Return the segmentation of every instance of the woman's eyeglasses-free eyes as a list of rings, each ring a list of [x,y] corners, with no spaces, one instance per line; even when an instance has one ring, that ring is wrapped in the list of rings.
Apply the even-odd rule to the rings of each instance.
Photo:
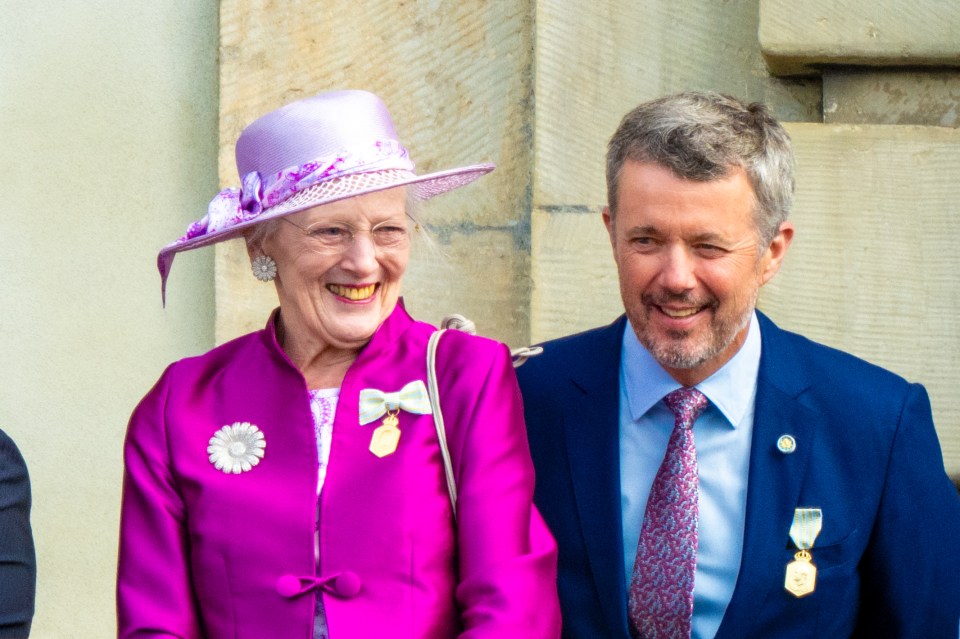
[[[375,246],[381,249],[394,249],[403,246],[408,240],[408,232],[406,226],[392,221],[386,221],[376,225],[369,229],[357,229],[346,224],[338,223],[318,223],[305,228],[284,217],[280,219],[295,227],[316,244],[317,248],[326,252],[334,253],[343,252],[352,246],[357,235],[365,233],[369,234]]]

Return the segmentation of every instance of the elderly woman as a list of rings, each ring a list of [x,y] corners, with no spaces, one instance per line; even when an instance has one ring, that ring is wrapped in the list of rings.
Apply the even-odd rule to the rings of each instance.
[[[437,195],[470,182],[494,168],[486,164],[417,176],[382,101],[365,91],[337,91],[302,100],[265,115],[245,129],[235,148],[242,189],[222,191],[184,237],[161,250],[158,266],[165,281],[175,253],[243,235],[256,278],[274,283],[281,304],[261,330],[170,366],[133,413],[127,434],[117,597],[119,636],[268,638],[467,637],[556,637],[560,630],[555,585],[555,545],[532,503],[533,481],[518,391],[508,351],[502,344],[453,330],[432,346],[433,327],[410,318],[398,297],[410,250],[407,202]]]

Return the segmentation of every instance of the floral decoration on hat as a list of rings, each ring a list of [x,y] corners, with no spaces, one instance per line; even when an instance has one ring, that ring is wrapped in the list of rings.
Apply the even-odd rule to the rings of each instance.
[[[231,425],[225,425],[210,438],[207,450],[210,462],[219,470],[228,474],[239,474],[250,470],[259,463],[264,456],[265,439],[263,434],[258,427],[248,422],[236,422]]]

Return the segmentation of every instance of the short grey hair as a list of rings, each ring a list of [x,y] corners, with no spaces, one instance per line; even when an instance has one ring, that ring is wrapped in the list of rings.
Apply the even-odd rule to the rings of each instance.
[[[761,102],[746,103],[732,96],[711,92],[683,92],[642,103],[625,116],[609,142],[606,160],[606,172],[608,203],[611,217],[615,219],[618,202],[619,181],[625,161],[651,162],[670,169],[680,178],[699,181],[708,181],[723,178],[735,167],[743,167],[751,183],[758,203],[754,213],[758,234],[764,248],[770,243],[789,214],[793,195],[795,162],[789,135]]]

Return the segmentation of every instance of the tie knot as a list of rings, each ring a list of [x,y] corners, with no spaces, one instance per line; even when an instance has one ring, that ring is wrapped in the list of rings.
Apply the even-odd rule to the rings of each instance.
[[[693,423],[706,407],[709,401],[704,394],[695,388],[681,388],[666,395],[663,401],[676,416],[675,427],[692,428]]]

